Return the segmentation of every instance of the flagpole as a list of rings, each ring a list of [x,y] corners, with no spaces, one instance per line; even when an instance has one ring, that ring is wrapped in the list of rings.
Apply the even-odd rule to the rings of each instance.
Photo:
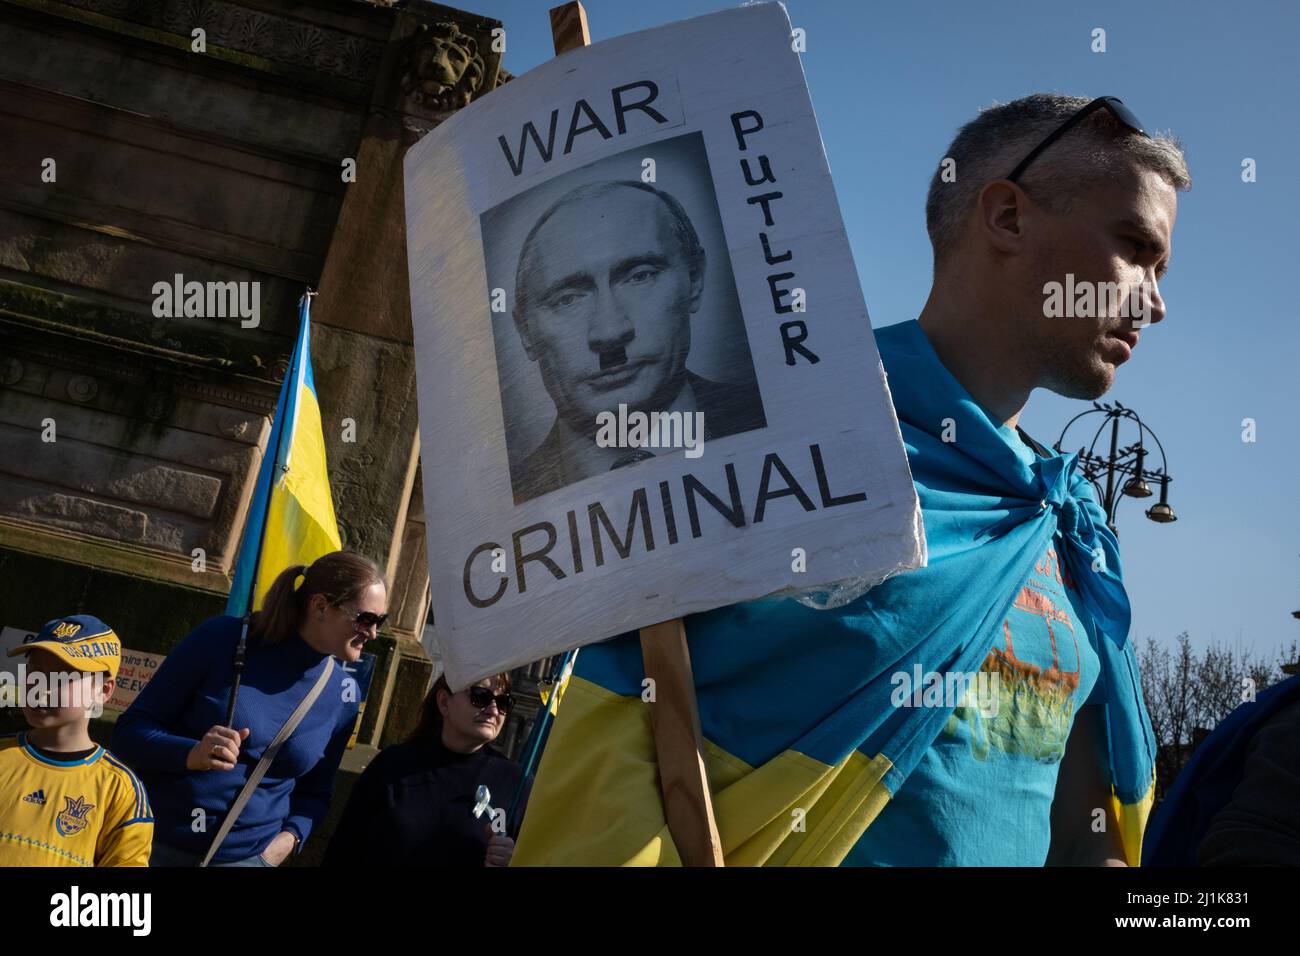
[[[247,638],[257,591],[258,572],[266,531],[267,522],[263,516],[249,582],[248,600],[242,620],[240,635],[233,660],[233,677],[224,726],[233,729],[235,708],[246,659]],[[298,346],[301,341],[303,325],[309,321],[310,300],[317,293],[308,287],[300,300],[300,324],[286,378],[289,387],[294,387],[302,360]],[[289,422],[282,422],[272,464],[273,468],[280,459]],[[288,410],[291,398],[286,390],[287,399],[281,413]],[[269,492],[264,506],[269,510],[271,498]],[[273,472],[271,483],[272,490],[277,476]]]
[[[566,674],[570,673],[578,652],[576,648],[568,651],[561,655],[553,672],[554,680],[549,699],[535,722],[525,747],[527,753],[522,776],[511,803],[507,817],[511,821],[516,820],[516,813],[529,779],[533,775],[538,757],[546,731],[554,715],[553,708],[558,709],[557,697],[566,679]]]

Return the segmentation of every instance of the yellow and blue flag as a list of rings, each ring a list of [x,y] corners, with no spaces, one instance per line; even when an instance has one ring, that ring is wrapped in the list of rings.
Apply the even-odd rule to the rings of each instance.
[[[538,694],[542,705],[522,751],[523,774],[507,815],[510,821],[516,821],[518,810],[534,775],[538,758],[546,745],[554,718],[558,716],[560,703],[570,683],[579,649],[574,648],[566,652],[555,661],[551,674],[538,684]]]
[[[259,607],[274,578],[286,567],[298,564],[310,565],[319,556],[342,549],[328,478],[321,413],[313,378],[310,355],[310,294],[305,294],[300,302],[300,329],[287,374],[284,379],[273,418],[271,434],[254,493],[225,614],[239,618]]]
[[[569,684],[577,654],[577,648],[565,653],[559,662],[557,674],[539,683],[538,692],[541,704],[546,708],[552,716],[557,716],[560,702]]]

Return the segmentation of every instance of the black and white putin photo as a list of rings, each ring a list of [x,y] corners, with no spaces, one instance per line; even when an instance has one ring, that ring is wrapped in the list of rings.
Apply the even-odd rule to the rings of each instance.
[[[652,441],[612,442],[600,423],[637,417],[682,426],[694,458],[708,441],[766,426],[701,138],[694,133],[596,163],[547,182],[549,201],[538,215],[535,198],[508,284],[503,282],[489,250],[489,285],[514,290],[508,325],[493,318],[512,487],[517,504],[598,474],[674,450]],[[484,249],[510,232],[506,221],[528,192],[484,214]],[[644,154],[656,158],[657,184],[637,178],[605,178],[601,172],[639,172]],[[666,188],[670,181],[693,209]]]

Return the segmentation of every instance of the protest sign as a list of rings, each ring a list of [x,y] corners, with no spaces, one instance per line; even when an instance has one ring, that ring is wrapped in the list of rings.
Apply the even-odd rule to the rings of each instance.
[[[558,651],[673,618],[778,592],[844,581],[871,582],[924,564],[925,548],[918,505],[785,9],[765,3],[614,39],[559,56],[457,113],[409,151],[404,174],[432,601],[448,679],[454,687]]]
[[[128,709],[139,694],[148,684],[165,658],[165,655],[132,650],[124,647],[121,650],[121,659],[113,693],[105,705],[106,709],[122,712]]]
[[[19,699],[18,687],[19,665],[26,662],[24,657],[9,657],[9,651],[36,639],[38,632],[4,625],[0,630],[0,687],[0,709],[16,707]]]
[[[34,642],[38,634],[38,630],[29,630],[4,625],[0,630],[0,671],[7,671],[13,674],[17,674],[17,666],[22,658],[15,658],[8,656],[10,651],[24,644]]]

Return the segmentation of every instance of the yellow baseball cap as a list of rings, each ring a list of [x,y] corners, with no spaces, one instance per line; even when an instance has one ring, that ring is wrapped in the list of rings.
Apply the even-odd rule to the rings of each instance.
[[[9,651],[8,656],[13,657],[39,648],[51,652],[75,670],[88,673],[103,672],[115,679],[120,665],[121,647],[119,638],[111,628],[99,619],[89,615],[72,615],[54,619],[46,623],[34,640]]]

